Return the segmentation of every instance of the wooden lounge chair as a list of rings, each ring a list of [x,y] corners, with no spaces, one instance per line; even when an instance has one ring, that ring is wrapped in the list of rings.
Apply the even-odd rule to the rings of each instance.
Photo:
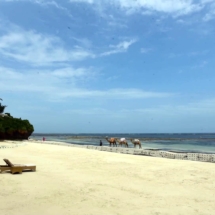
[[[12,168],[7,165],[0,165],[0,172],[2,172],[6,171],[11,170],[11,169]]]
[[[36,171],[36,166],[33,164],[13,164],[7,159],[3,159],[7,165],[8,166],[2,166],[3,170],[3,171],[8,170],[10,170],[12,174],[17,173],[22,173],[23,170],[29,170]]]

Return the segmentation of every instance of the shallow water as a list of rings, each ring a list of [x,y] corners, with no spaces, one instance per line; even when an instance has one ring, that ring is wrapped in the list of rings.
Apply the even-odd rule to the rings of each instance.
[[[139,138],[142,144],[142,148],[147,149],[147,148],[154,149],[158,149],[166,151],[171,151],[194,152],[215,153],[215,133],[211,133],[203,134],[197,133],[199,134],[34,134],[30,137],[37,140],[42,140],[43,137],[50,141],[57,141],[70,143],[84,145],[99,145],[99,141],[102,140],[104,146],[108,146],[110,144],[106,141],[105,137],[116,137],[118,138],[125,137],[127,140],[130,148],[133,148],[133,144],[131,143],[130,138]]]

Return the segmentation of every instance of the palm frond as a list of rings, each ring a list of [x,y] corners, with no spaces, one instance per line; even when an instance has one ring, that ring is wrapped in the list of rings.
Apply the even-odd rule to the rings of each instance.
[[[2,114],[7,106],[3,105],[2,106],[0,102],[0,114]]]

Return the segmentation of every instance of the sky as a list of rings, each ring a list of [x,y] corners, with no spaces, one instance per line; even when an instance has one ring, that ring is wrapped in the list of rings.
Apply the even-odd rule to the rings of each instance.
[[[215,5],[215,0],[85,0],[0,0],[0,96],[2,105],[7,105],[5,111],[18,118],[27,119],[34,125],[35,133],[182,133],[215,132]]]

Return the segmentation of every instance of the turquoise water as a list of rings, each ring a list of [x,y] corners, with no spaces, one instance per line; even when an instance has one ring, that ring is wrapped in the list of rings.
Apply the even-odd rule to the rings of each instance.
[[[139,138],[142,144],[142,148],[147,149],[158,149],[166,151],[173,151],[194,152],[215,153],[215,133],[206,134],[202,134],[198,133],[199,134],[34,134],[30,137],[37,140],[42,140],[43,137],[50,141],[57,141],[70,143],[84,145],[99,145],[99,141],[102,140],[104,146],[108,146],[110,144],[106,141],[105,137],[115,137],[120,138],[124,137],[128,140],[129,148],[133,148],[133,144],[131,142],[129,138]]]

